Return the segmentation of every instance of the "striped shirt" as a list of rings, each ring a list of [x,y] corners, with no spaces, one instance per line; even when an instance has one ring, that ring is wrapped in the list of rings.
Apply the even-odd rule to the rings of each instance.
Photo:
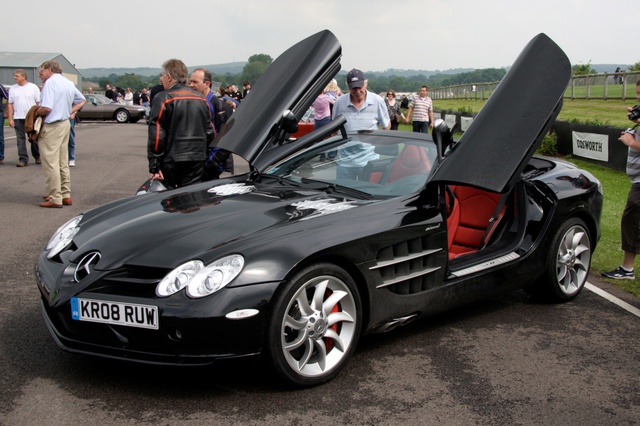
[[[432,100],[430,97],[423,98],[419,96],[415,96],[412,100],[410,104],[413,108],[412,121],[429,121],[429,117],[428,112],[433,111]]]

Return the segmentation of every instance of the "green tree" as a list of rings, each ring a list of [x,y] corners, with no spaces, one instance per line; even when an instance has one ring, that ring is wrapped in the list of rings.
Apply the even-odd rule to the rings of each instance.
[[[596,70],[591,68],[591,64],[590,66],[591,61],[590,61],[586,64],[577,64],[573,65],[572,69],[573,75],[582,75],[593,74],[597,74]]]
[[[629,66],[629,71],[640,71],[640,62],[635,62],[630,68]]]
[[[255,84],[261,75],[265,72],[268,67],[273,61],[270,55],[264,54],[255,54],[250,56],[247,63],[243,68],[241,80],[234,83],[240,87],[241,87],[244,80],[249,80],[253,84]]]
[[[250,56],[248,60],[248,63],[257,62],[261,62],[267,64],[267,66],[272,64],[273,60],[270,55],[266,54],[255,54],[251,56]]]

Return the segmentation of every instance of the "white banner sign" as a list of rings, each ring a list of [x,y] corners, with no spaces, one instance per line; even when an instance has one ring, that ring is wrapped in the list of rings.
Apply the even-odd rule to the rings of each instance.
[[[470,125],[472,123],[473,119],[472,117],[461,117],[461,131],[464,132],[465,132]]]
[[[456,123],[456,115],[452,114],[445,114],[445,122],[449,128],[449,129],[453,129]]]
[[[572,134],[573,150],[573,154],[579,156],[593,159],[607,162],[609,158],[608,147],[608,135],[577,132],[573,131]]]

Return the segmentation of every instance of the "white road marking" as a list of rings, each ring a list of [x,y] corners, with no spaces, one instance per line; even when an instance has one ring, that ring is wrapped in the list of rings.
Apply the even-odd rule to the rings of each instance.
[[[585,285],[585,288],[604,298],[613,303],[621,307],[637,317],[640,317],[640,309],[639,309],[620,299],[591,284],[587,282]]]

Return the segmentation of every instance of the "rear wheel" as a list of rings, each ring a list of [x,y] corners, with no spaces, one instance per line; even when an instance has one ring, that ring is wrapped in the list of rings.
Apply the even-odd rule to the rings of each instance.
[[[116,111],[115,116],[116,121],[119,123],[126,123],[130,120],[130,116],[129,112],[123,109],[119,109],[121,110]]]
[[[557,302],[564,302],[574,299],[581,291],[588,277],[591,258],[591,241],[586,226],[583,221],[577,218],[571,218],[562,225],[555,234],[547,259],[546,282],[536,288],[531,288],[529,292]]]
[[[266,354],[277,374],[290,384],[301,387],[315,386],[333,379],[346,364],[354,352],[361,329],[361,303],[358,291],[351,277],[342,269],[330,264],[318,264],[304,269],[289,280],[277,297],[270,320],[265,348]]]

